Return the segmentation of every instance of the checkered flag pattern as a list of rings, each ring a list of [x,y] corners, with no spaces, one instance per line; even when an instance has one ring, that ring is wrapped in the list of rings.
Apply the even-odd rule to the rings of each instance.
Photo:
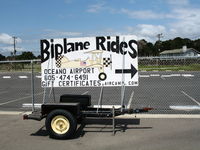
[[[59,69],[61,66],[61,61],[64,56],[58,56],[56,60],[56,65]]]
[[[112,64],[112,60],[109,58],[103,58],[103,66],[106,67],[110,66]]]

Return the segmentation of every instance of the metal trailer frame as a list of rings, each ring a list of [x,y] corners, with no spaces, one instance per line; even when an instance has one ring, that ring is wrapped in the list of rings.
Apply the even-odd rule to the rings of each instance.
[[[102,118],[100,119],[107,118],[112,119],[112,131],[113,135],[115,135],[116,129],[116,116],[122,115],[125,114],[134,114],[138,113],[147,112],[150,110],[152,110],[152,108],[147,107],[139,109],[123,108],[124,109],[119,108],[115,108],[115,106],[113,106],[110,108],[103,108],[99,106],[100,107],[95,108],[86,104],[83,109],[81,102],[83,96],[90,97],[90,95],[71,95],[79,99],[79,102],[71,102],[51,103],[46,103],[41,105],[41,111],[34,111],[30,114],[29,115],[25,114],[23,115],[23,119],[26,120],[30,119],[40,121],[45,118],[47,119],[48,115],[53,111],[58,110],[64,110],[68,111],[73,114],[73,115],[77,120],[82,121],[79,123],[85,123],[84,119],[85,120],[87,118]],[[55,136],[52,138],[59,138],[59,139],[61,138]],[[72,138],[70,137],[72,136],[68,137],[66,138]],[[68,96],[67,94],[66,98]]]

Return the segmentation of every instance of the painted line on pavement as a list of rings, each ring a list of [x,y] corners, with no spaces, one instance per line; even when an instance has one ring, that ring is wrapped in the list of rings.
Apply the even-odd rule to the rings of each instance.
[[[21,79],[27,79],[29,77],[25,76],[17,76]]]
[[[163,119],[181,119],[181,118],[185,119],[200,118],[200,115],[198,114],[124,114],[126,115],[122,115],[115,117],[118,118],[127,119],[142,118],[148,118]]]
[[[25,112],[17,111],[0,111],[0,115],[19,115],[24,113]]]
[[[183,77],[194,77],[194,75],[190,74],[182,74]]]
[[[183,91],[180,91],[191,100],[200,106],[200,103],[192,97]]]
[[[0,103],[0,106],[4,105],[15,102],[23,100],[29,98],[33,97],[31,96],[26,96],[28,97],[23,97],[18,99],[12,100],[2,103]],[[41,93],[35,94],[35,96],[38,95],[44,94],[43,93],[42,91]]]
[[[159,74],[150,74],[151,77],[159,77],[161,75]]]
[[[163,78],[167,78],[172,76],[170,75],[161,75],[161,79],[163,76]]]
[[[161,76],[162,81],[163,80],[167,80],[165,78]]]
[[[146,78],[150,77],[150,75],[139,75],[139,77]]]
[[[3,79],[10,79],[12,77],[10,76],[3,76]]]
[[[198,118],[199,120],[200,116],[199,114],[124,114],[126,115],[121,115],[114,118],[118,119],[116,118],[121,119],[133,119],[137,118],[141,119],[145,118],[160,119],[189,119]],[[0,111],[0,115],[17,115],[30,114],[33,112],[29,111]]]
[[[36,76],[36,78],[41,78],[41,76]]]
[[[171,74],[171,77],[180,77],[182,75],[180,74]]]
[[[84,95],[88,93],[90,91],[87,91],[83,93],[80,95]]]

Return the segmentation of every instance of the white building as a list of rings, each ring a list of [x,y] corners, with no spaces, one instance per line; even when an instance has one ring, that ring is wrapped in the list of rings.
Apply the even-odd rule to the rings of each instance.
[[[184,48],[180,49],[166,50],[160,53],[160,56],[163,57],[200,57],[200,52],[199,52],[193,48],[187,48],[187,46],[183,46],[183,47]]]

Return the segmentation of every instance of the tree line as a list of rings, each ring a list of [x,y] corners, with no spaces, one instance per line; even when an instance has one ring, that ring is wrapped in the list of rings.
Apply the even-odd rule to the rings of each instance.
[[[33,53],[29,51],[24,51],[26,52],[23,52],[19,55],[13,56],[15,55],[7,56],[7,57],[1,54],[0,55],[0,61],[11,60],[27,60],[40,59],[40,55],[36,57]]]
[[[138,55],[143,57],[154,56],[159,56],[159,54],[163,51],[167,50],[180,49],[184,46],[187,46],[189,48],[193,48],[200,52],[200,39],[194,40],[193,40],[186,38],[176,37],[176,38],[164,41],[156,41],[154,44],[143,39],[138,41]]]
[[[157,41],[154,43],[149,42],[144,39],[138,41],[138,55],[141,57],[158,56],[159,56],[160,53],[165,50],[179,49],[183,47],[183,46],[187,46],[189,48],[193,48],[200,52],[200,39],[194,40],[193,40],[186,38],[176,37],[176,38],[164,41]],[[7,57],[0,54],[0,61],[9,60],[25,60],[40,59],[40,55],[36,57],[32,52],[26,51],[28,52],[22,52],[22,54],[21,55],[11,56],[7,56]]]

